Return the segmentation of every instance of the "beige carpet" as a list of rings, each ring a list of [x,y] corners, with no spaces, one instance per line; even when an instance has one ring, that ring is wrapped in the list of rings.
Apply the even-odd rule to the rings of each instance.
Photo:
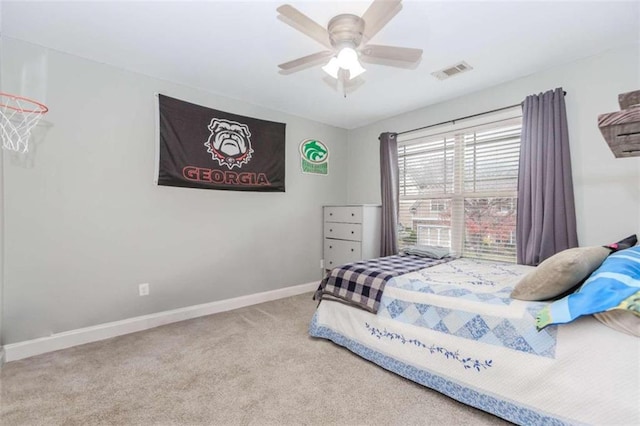
[[[123,425],[220,424],[275,425],[296,424],[385,425],[432,424],[469,425],[508,424],[501,419],[458,403],[440,394],[398,377],[328,341],[310,338],[307,333],[307,327],[315,306],[310,293],[237,310],[174,324],[5,364],[1,372],[1,425],[84,425],[107,424]]]

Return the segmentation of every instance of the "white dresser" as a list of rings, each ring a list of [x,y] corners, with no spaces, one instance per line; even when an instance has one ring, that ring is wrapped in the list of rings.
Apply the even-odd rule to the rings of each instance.
[[[325,269],[330,269],[343,264],[365,259],[380,257],[381,207],[378,205],[332,205],[323,207],[324,213],[324,249],[323,253]]]

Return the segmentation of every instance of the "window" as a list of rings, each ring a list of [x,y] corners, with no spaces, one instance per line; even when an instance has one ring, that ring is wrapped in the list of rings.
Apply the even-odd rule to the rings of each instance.
[[[435,199],[434,200],[430,200],[431,210],[433,212],[441,212],[445,210],[446,208],[446,204],[445,200],[441,200]]]
[[[487,115],[483,116],[484,122],[443,132],[417,135],[407,134],[399,138],[398,156],[400,185],[399,210],[399,246],[418,244],[447,246],[462,256],[516,262],[515,232],[518,168],[521,125],[519,110],[507,113],[508,118]]]

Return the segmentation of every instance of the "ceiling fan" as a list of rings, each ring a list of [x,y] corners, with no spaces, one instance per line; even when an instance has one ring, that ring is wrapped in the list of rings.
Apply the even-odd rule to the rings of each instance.
[[[328,49],[278,65],[284,75],[324,63],[327,63],[321,68],[341,85],[346,97],[346,85],[365,71],[360,62],[407,68],[418,63],[422,55],[422,49],[369,44],[369,40],[375,36],[402,8],[401,0],[375,0],[361,17],[351,14],[340,14],[330,20],[326,29],[287,3],[277,8],[279,19],[323,45]]]

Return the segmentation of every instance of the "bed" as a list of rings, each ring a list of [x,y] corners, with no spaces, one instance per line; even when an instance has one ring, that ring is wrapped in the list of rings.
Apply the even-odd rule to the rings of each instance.
[[[354,263],[330,271],[322,282],[315,297],[320,301],[309,328],[310,336],[329,340],[386,369],[464,403],[521,425],[588,424],[640,424],[640,339],[605,326],[592,316],[584,316],[569,324],[547,326],[539,332],[536,328],[536,316],[549,302],[530,302],[513,299],[509,296],[517,282],[535,268],[527,266],[462,258],[428,259],[400,255]]]

